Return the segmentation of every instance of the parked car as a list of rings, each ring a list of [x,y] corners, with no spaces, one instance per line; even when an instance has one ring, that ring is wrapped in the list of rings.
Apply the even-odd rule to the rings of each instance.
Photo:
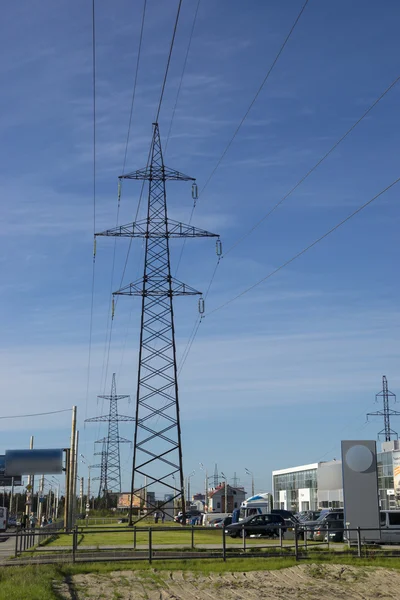
[[[328,531],[325,530],[325,534],[323,538],[323,541],[327,542],[329,537],[329,542],[336,542],[340,543],[344,541],[344,521],[340,521],[333,522],[328,525]],[[314,532],[314,540],[315,538],[318,532]]]
[[[286,510],[282,509],[272,509],[271,512],[271,514],[277,514],[281,516],[285,519],[289,519],[293,517],[294,515],[295,514],[291,511]]]
[[[232,521],[232,516],[228,516],[223,519],[217,521],[214,525],[215,528],[221,528],[221,529],[228,526],[229,525],[231,525]]]
[[[343,528],[344,516],[343,509],[330,510],[322,511],[320,517],[315,521],[310,521],[302,523],[303,533],[303,538],[305,530],[307,533],[307,539],[318,541],[323,541],[326,532],[328,528],[334,528],[340,521]],[[317,530],[320,534],[316,535]]]
[[[262,535],[270,537],[278,537],[280,526],[282,527],[282,533],[284,534],[286,530],[285,521],[281,515],[273,514],[272,513],[259,515],[249,517],[237,523],[229,525],[225,528],[225,532],[233,538],[240,536],[246,537],[252,535]]]
[[[315,521],[320,517],[321,513],[321,511],[314,511],[311,510],[307,511],[303,511],[295,515],[299,522],[314,521]]]
[[[8,521],[8,527],[16,527],[17,525],[17,520],[15,516],[13,515],[9,515],[8,518],[7,523]]]

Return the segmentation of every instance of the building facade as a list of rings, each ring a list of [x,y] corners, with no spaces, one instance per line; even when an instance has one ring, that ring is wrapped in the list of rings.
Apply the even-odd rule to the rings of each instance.
[[[342,466],[341,461],[335,461],[321,462],[273,471],[272,476],[274,508],[289,510],[296,512],[308,510],[316,510],[324,508],[338,508],[343,507],[343,497]],[[400,445],[398,440],[389,442],[382,442],[381,451],[377,454],[378,485],[380,508],[385,509],[400,508],[400,489],[396,488],[394,480],[394,462],[400,458]]]
[[[222,484],[208,493],[208,512],[226,512],[231,513],[235,508],[240,508],[241,504],[246,498],[246,493],[244,488],[237,487],[235,488],[229,485],[229,483],[225,489],[225,484]],[[226,497],[227,509],[225,511],[225,499]]]

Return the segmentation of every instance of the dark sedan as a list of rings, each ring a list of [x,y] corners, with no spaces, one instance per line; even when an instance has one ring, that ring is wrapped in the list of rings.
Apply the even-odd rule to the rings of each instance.
[[[247,537],[251,535],[261,535],[270,537],[279,536],[279,530],[282,525],[282,533],[286,532],[285,521],[282,516],[275,514],[264,514],[249,517],[237,523],[229,525],[225,529],[225,533],[229,535],[233,538],[240,536]]]

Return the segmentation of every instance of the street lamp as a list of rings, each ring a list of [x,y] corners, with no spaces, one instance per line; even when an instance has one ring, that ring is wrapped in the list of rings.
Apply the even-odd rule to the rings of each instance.
[[[251,476],[252,486],[252,494],[250,495],[254,496],[255,493],[254,488],[254,474],[249,469],[245,468],[245,470],[246,474]]]
[[[81,459],[83,459],[81,462],[87,466],[88,470],[87,490],[87,504],[91,505],[90,504],[90,500],[91,488],[90,490],[91,482],[91,469],[92,467],[88,462],[86,458],[83,454],[80,454]]]
[[[227,478],[222,471],[221,474],[222,477],[225,481],[225,513],[229,512],[228,511],[228,504],[227,487]]]
[[[195,475],[195,471],[194,470],[188,475],[187,480],[187,498],[190,504],[191,501],[190,498],[190,479]]]

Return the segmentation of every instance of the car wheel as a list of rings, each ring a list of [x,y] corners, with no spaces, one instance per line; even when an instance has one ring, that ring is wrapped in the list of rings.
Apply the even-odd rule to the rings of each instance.
[[[236,533],[234,533],[229,535],[231,536],[229,537],[233,538],[237,538],[238,536],[238,534]]]

